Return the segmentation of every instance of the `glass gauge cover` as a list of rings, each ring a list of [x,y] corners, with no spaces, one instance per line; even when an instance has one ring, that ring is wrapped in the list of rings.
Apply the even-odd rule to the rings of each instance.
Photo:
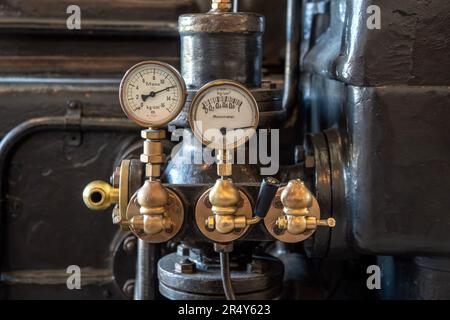
[[[198,91],[191,104],[189,114],[189,122],[195,136],[206,146],[213,149],[233,149],[247,142],[255,132],[259,122],[259,112],[257,103],[253,96],[247,88],[236,82],[228,80],[217,80],[207,84]]]
[[[128,70],[122,80],[120,87],[120,103],[123,110],[129,119],[144,127],[158,127],[166,125],[178,115],[184,106],[187,94],[185,82],[176,69],[165,63],[154,61],[144,61],[134,66]]]

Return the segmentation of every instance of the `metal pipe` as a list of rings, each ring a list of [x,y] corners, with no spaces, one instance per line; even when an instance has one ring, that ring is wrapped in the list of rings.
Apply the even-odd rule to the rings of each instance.
[[[239,11],[239,0],[234,0],[233,3],[233,12],[236,13]]]
[[[6,189],[6,182],[4,181],[7,174],[6,166],[8,162],[11,150],[21,141],[28,136],[34,133],[49,130],[59,130],[63,131],[68,130],[74,130],[74,126],[70,124],[67,117],[60,116],[54,117],[45,117],[35,118],[25,121],[8,132],[3,138],[0,143],[0,217],[0,237],[2,237],[2,229],[4,221],[4,207],[6,202],[6,198],[4,194]],[[138,131],[139,128],[129,120],[122,118],[104,118],[100,117],[90,118],[85,118],[81,117],[80,122],[78,126],[79,130],[91,131],[106,130]],[[4,247],[0,244],[0,250]],[[0,253],[0,260],[3,255]]]
[[[150,259],[149,248],[149,244],[145,242],[138,238],[137,252],[136,271],[135,283],[134,300],[148,300],[150,294],[149,277]]]
[[[286,28],[286,46],[285,69],[285,76],[284,91],[282,105],[288,117],[291,115],[298,101],[299,92],[300,63],[302,18],[303,0],[288,0],[287,4],[286,21],[287,19]]]
[[[236,300],[236,299],[233,287],[232,287],[230,270],[229,255],[227,252],[220,252],[220,265],[222,281],[225,295],[227,300]]]
[[[157,275],[157,264],[160,254],[159,249],[159,245],[154,244],[150,244],[140,239],[138,239],[135,286],[134,300],[156,300],[158,292]]]

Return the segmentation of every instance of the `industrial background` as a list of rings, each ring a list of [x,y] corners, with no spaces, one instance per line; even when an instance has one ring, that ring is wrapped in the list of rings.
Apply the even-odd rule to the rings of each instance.
[[[187,114],[193,93],[208,81],[224,78],[240,81],[252,90],[259,106],[261,128],[280,129],[280,170],[276,177],[283,184],[301,178],[319,203],[322,219],[334,218],[335,228],[320,228],[306,239],[284,241],[260,223],[235,242],[231,258],[237,298],[270,299],[450,299],[450,132],[450,2],[446,0],[337,0],[239,1],[239,12],[252,12],[265,17],[264,33],[244,32],[238,28],[260,28],[246,15],[234,25],[211,24],[206,32],[193,17],[178,20],[180,15],[210,11],[211,0],[76,0],[81,10],[81,30],[66,29],[67,7],[75,1],[58,0],[1,0],[0,7],[0,283],[1,299],[224,299],[220,271],[212,243],[196,226],[194,207],[200,196],[215,183],[215,168],[186,167],[169,158],[164,166],[163,182],[177,193],[184,205],[184,224],[177,236],[161,244],[143,244],[136,235],[111,223],[112,208],[97,212],[87,209],[82,198],[83,189],[93,180],[109,181],[123,160],[130,160],[128,180],[130,197],[144,182],[145,171],[139,160],[143,145],[138,126],[126,119],[118,100],[120,80],[128,69],[139,62],[151,59],[168,63],[180,70],[190,92],[185,108],[172,124],[188,128]],[[262,178],[253,165],[234,167],[233,178],[255,206]],[[68,290],[66,268],[72,264],[82,267],[82,290]],[[381,30],[367,29],[367,8],[373,4],[381,7]],[[366,285],[369,265],[381,266],[381,290],[369,290]],[[163,142],[166,155],[173,146],[170,139]],[[271,205],[283,209],[279,195]],[[196,41],[192,48],[187,41]]]

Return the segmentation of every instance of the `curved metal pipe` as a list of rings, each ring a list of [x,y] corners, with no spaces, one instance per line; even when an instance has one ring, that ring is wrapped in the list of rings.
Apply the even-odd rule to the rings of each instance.
[[[10,153],[14,146],[26,137],[37,132],[51,130],[65,130],[70,131],[75,129],[66,116],[56,116],[54,117],[46,117],[34,118],[26,121],[17,126],[7,133],[0,142],[0,226],[0,230],[3,226],[4,212],[4,207],[6,200],[4,195],[5,189],[4,179],[6,175],[6,167]],[[105,130],[138,131],[139,128],[129,120],[122,118],[104,118],[100,117],[90,118],[85,118],[81,117],[79,125],[76,127],[81,130],[90,131]],[[1,244],[2,233],[0,232],[0,243]],[[3,247],[0,245],[0,251]],[[0,252],[0,261],[2,256]]]
[[[220,267],[223,286],[225,295],[227,300],[236,300],[236,299],[233,287],[232,287],[230,270],[229,255],[227,252],[220,252]]]
[[[282,105],[289,119],[298,101],[299,91],[300,63],[302,19],[303,0],[288,0],[287,4],[286,21],[286,46],[285,69],[285,74],[284,91]]]

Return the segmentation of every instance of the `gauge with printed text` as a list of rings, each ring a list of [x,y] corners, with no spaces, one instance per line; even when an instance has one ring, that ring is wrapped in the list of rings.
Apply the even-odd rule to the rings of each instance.
[[[189,114],[189,122],[195,136],[205,145],[212,149],[233,149],[247,142],[255,132],[259,122],[259,112],[257,103],[250,91],[242,85],[236,82],[228,80],[217,80],[207,84],[198,91],[191,104]]]
[[[176,69],[168,64],[156,61],[146,61],[138,64],[129,69],[122,80],[120,87],[120,102],[123,110],[129,119],[144,127],[160,127],[166,125],[178,115],[184,106],[187,94],[185,82]]]

